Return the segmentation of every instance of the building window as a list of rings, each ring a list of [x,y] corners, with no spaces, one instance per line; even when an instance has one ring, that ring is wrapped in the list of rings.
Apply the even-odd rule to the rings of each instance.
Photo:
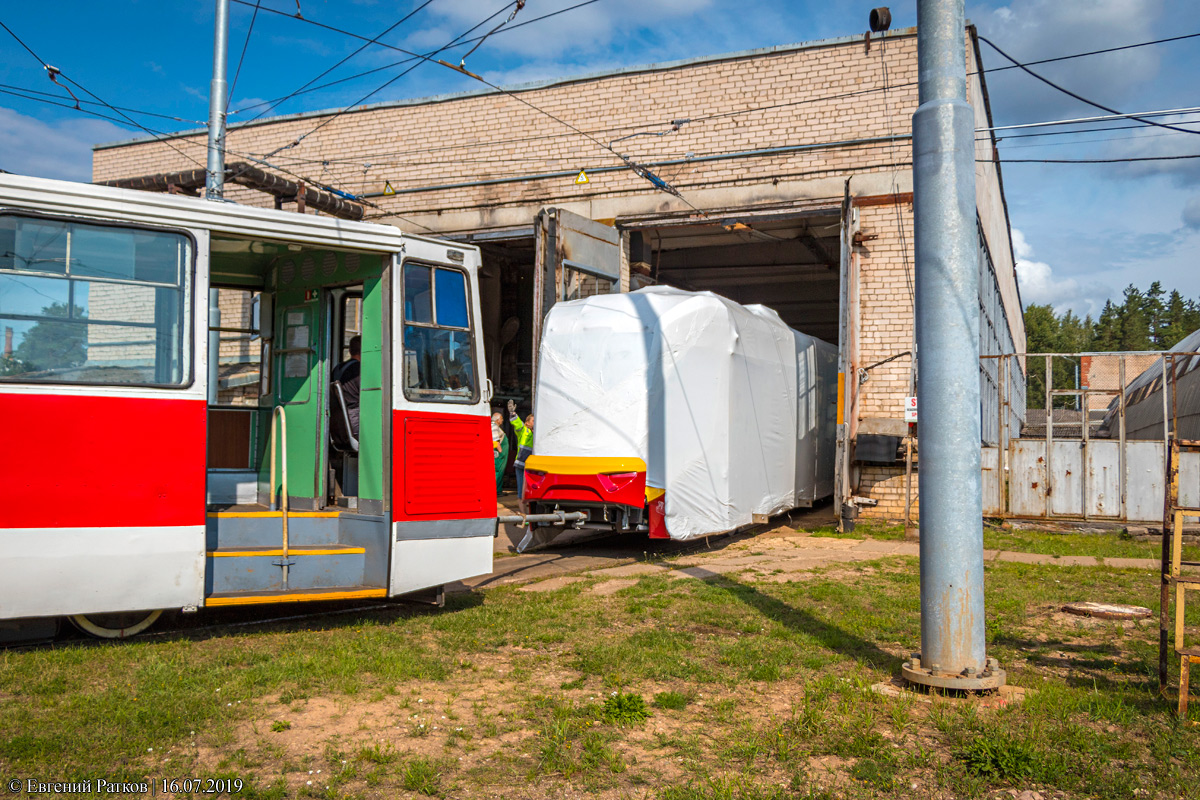
[[[473,356],[467,277],[461,270],[408,263],[404,265],[403,282],[404,331],[404,392],[408,399],[417,401],[470,403],[478,400],[478,384]]]
[[[4,333],[0,365],[0,380],[23,382],[180,386],[190,383],[189,283],[192,246],[188,236],[172,232],[0,214],[0,326]]]

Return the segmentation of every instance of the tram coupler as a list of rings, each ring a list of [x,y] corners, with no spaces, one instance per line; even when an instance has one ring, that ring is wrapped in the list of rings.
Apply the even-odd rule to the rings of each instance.
[[[497,517],[500,525],[509,524],[524,527],[532,523],[540,523],[566,525],[573,522],[575,528],[581,527],[583,523],[589,520],[589,514],[585,511],[567,512],[557,511],[549,513],[513,515]]]

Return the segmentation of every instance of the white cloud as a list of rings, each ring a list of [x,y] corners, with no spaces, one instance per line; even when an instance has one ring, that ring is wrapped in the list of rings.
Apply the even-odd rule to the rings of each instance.
[[[570,11],[532,25],[496,34],[482,46],[496,52],[516,53],[526,59],[547,59],[571,53],[574,57],[604,51],[621,35],[630,34],[665,23],[702,15],[712,6],[714,0],[608,0]],[[445,0],[429,10],[444,22],[440,27],[424,26],[425,30],[409,37],[407,47],[439,47],[459,32],[465,31],[505,4],[506,0]],[[578,0],[550,0],[546,2],[532,2],[512,20],[513,25],[577,4]],[[505,19],[507,15],[500,15],[470,35],[477,36],[490,30]],[[430,38],[431,30],[436,30],[441,39]],[[656,56],[643,59],[648,62],[662,60]]]
[[[1013,0],[1008,5],[992,10],[972,3],[972,18],[979,24],[980,34],[993,40],[1011,56],[1023,62],[1155,39],[1154,28],[1164,11],[1164,0]],[[1031,67],[1036,72],[1096,102],[1120,104],[1137,96],[1143,85],[1159,73],[1161,54],[1158,48],[1137,48],[1128,50]],[[1017,70],[989,73],[988,80],[992,102],[999,119],[1018,121],[1062,117],[1064,109],[1090,109]],[[986,45],[981,45],[986,67],[1010,66],[1009,62]]]
[[[1051,264],[1033,260],[1034,250],[1020,230],[1014,228],[1011,232],[1021,298],[1024,304],[1050,304],[1058,314],[1069,309],[1080,315],[1096,314],[1111,293],[1107,288],[1098,284],[1085,285],[1074,278],[1055,278]]]
[[[103,120],[81,116],[52,122],[43,121],[0,106],[0,155],[0,168],[19,174],[79,181],[90,181],[92,172],[92,144],[130,138],[130,131]]]
[[[1184,207],[1182,214],[1182,220],[1185,227],[1200,231],[1200,195],[1190,198]]]

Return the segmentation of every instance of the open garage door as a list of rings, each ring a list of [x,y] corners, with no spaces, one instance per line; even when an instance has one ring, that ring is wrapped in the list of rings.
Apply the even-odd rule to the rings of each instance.
[[[562,209],[547,208],[538,213],[535,229],[535,244],[536,250],[534,296],[541,299],[541,310],[534,317],[534,383],[536,387],[536,359],[544,317],[556,302],[620,291],[620,236],[617,229]]]

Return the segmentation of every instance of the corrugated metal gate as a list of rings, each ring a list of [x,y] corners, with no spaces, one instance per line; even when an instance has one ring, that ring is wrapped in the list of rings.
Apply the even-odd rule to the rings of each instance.
[[[1000,362],[990,370],[1002,376],[1021,366],[1026,377],[1025,420],[1014,427],[1012,410],[1023,398],[1006,396],[1006,388],[1014,382],[1000,381],[994,401],[982,407],[998,417],[988,428],[999,432],[984,444],[982,455],[984,515],[997,517],[1052,518],[1160,523],[1163,519],[1167,442],[1177,428],[1176,421],[1199,409],[1200,395],[1190,383],[1200,375],[1200,358],[1194,353],[1137,352],[1133,353],[1017,354],[983,357]],[[1187,453],[1181,462],[1180,503],[1200,506],[1200,453]]]

